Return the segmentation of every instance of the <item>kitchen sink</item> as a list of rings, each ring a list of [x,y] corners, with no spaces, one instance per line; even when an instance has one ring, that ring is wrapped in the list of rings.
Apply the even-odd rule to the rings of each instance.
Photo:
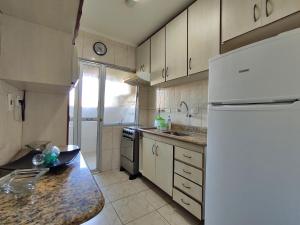
[[[178,136],[189,136],[191,135],[185,132],[175,131],[166,131],[162,133]]]

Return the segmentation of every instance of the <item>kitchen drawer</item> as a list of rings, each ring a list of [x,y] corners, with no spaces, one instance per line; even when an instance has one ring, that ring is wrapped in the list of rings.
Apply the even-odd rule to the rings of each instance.
[[[202,202],[202,187],[180,176],[176,174],[174,174],[174,186],[192,197],[196,200],[200,202]]]
[[[202,208],[201,204],[195,201],[183,193],[176,189],[173,189],[173,200],[179,204],[196,217],[201,220],[202,218]]]
[[[175,159],[185,162],[194,166],[198,168],[203,168],[203,154],[189,150],[179,147],[175,146]]]
[[[175,170],[174,168],[175,173],[176,173],[200,185],[204,184],[203,183],[203,171],[190,166],[183,163],[175,160]]]

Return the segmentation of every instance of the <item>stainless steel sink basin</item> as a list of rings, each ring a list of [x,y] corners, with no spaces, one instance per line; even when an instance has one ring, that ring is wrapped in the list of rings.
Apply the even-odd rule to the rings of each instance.
[[[173,131],[166,131],[162,133],[178,136],[189,136],[191,135],[185,132]]]

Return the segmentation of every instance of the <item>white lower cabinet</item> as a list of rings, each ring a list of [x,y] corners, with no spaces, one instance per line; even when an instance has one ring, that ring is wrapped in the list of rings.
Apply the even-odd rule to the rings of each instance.
[[[201,204],[197,202],[181,192],[176,189],[173,189],[173,200],[183,207],[196,217],[201,220],[202,218],[202,208]]]
[[[143,138],[143,175],[171,196],[172,196],[173,182],[173,146],[171,145],[160,142],[147,138]]]
[[[186,178],[199,185],[202,185],[203,183],[203,171],[198,169],[183,163],[178,161],[175,161],[174,166],[174,172]]]
[[[202,191],[202,187],[188,180],[187,179],[176,174],[174,174],[174,187],[182,191],[188,195],[192,197],[196,200],[200,202],[204,201],[203,200]]]
[[[199,146],[200,151],[198,152],[193,151],[179,147],[175,146],[174,176],[174,180],[173,199],[175,201],[200,220],[204,219],[203,212],[202,208],[204,204],[204,189],[204,154],[200,153],[203,148]]]
[[[173,146],[171,145],[159,142],[156,142],[156,182],[159,187],[164,191],[167,193],[172,196],[173,182]]]
[[[166,143],[160,141],[154,140],[154,137],[149,138],[144,136],[142,142],[142,174],[151,181],[171,196],[172,196],[173,200],[183,207],[193,215],[200,220],[204,219],[203,211],[204,200],[203,196],[204,188],[204,152],[203,147],[200,146],[196,152],[193,146],[194,151],[180,147],[172,145],[173,142],[166,140]],[[185,142],[185,146],[187,146]]]
[[[143,171],[143,176],[154,182],[156,177],[155,176],[155,163],[156,157],[154,153],[154,151],[155,141],[151,139],[145,138],[143,138]]]

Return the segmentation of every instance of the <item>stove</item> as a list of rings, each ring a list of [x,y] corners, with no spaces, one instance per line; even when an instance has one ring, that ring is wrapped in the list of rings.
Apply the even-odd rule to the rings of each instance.
[[[139,144],[140,134],[138,130],[139,126],[135,126],[133,127],[127,127],[123,128],[120,151],[121,153],[120,159],[121,163],[121,167],[120,170],[125,170],[130,174],[129,179],[134,179],[138,176],[139,172]]]

